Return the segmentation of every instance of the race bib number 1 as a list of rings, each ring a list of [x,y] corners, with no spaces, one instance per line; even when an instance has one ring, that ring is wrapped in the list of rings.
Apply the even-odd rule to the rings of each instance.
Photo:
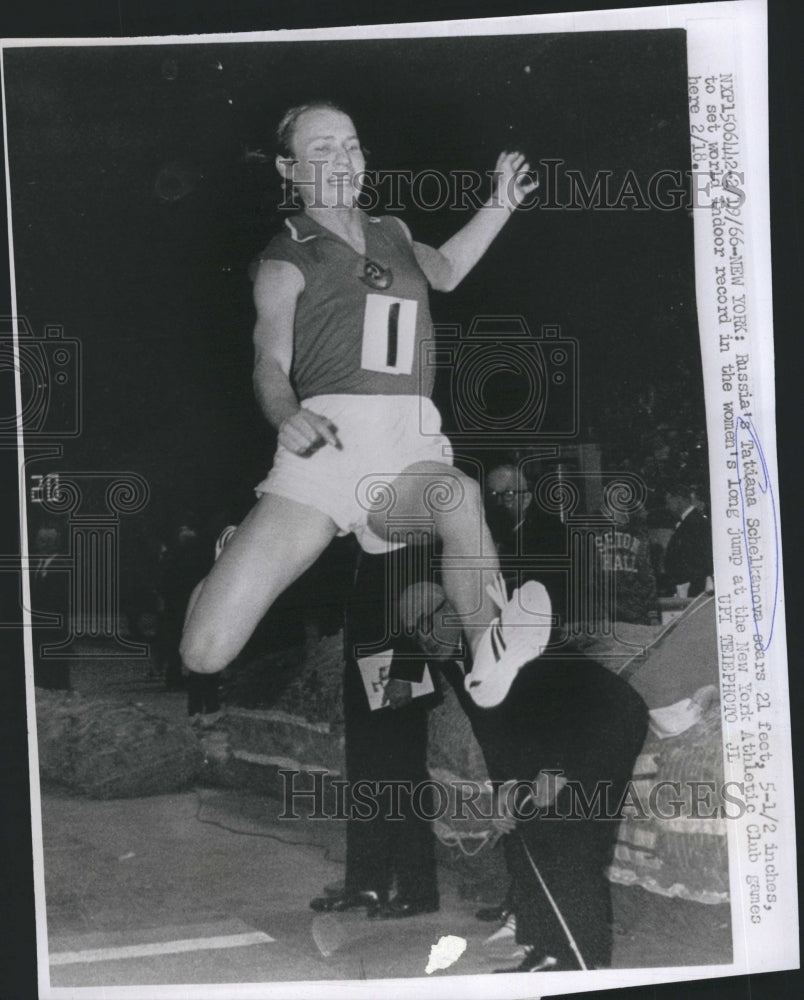
[[[416,300],[404,299],[370,293],[367,296],[364,320],[361,363],[363,369],[391,374],[407,375],[411,373],[414,355],[417,310],[418,304]]]

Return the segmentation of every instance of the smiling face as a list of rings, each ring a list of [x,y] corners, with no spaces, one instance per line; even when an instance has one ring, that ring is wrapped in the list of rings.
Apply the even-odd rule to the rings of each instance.
[[[350,208],[355,206],[362,182],[365,160],[355,127],[349,116],[339,110],[323,107],[303,111],[296,119],[289,144],[293,159],[281,156],[276,159],[277,168],[282,176],[291,182],[306,208]]]

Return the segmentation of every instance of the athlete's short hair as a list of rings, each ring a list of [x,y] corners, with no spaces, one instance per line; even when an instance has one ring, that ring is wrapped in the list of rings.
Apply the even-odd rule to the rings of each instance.
[[[279,155],[287,157],[293,157],[292,144],[298,121],[302,114],[312,110],[329,110],[349,115],[344,109],[334,102],[327,100],[313,100],[290,108],[284,113],[276,129],[276,142]]]

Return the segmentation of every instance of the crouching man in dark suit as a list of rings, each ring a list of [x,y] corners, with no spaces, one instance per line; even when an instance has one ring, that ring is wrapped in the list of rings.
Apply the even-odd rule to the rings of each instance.
[[[513,885],[512,907],[516,918],[516,941],[526,948],[526,956],[518,968],[499,970],[528,972],[554,969],[605,968],[611,964],[611,894],[606,876],[632,772],[647,733],[647,708],[639,695],[625,680],[582,654],[547,646],[542,655],[526,664],[513,679],[505,697],[494,707],[480,708],[472,699],[471,673],[465,679],[458,663],[444,660],[459,642],[458,628],[445,625],[445,616],[456,616],[438,592],[427,604],[440,610],[422,618],[416,635],[430,662],[441,657],[445,675],[451,679],[483,751],[491,779],[499,786],[496,825],[511,838],[506,854]]]

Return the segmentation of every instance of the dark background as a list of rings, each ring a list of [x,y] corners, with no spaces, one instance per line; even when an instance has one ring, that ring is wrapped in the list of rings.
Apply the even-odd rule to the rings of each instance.
[[[804,596],[796,560],[800,547],[801,500],[798,458],[800,433],[799,402],[802,370],[799,339],[803,318],[799,293],[801,269],[801,209],[798,176],[802,160],[800,131],[801,109],[800,55],[796,41],[801,35],[799,4],[770,1],[771,137],[772,216],[774,264],[774,316],[777,354],[778,414],[782,508],[786,555],[786,588],[791,670],[792,717],[794,740],[800,735],[801,676],[796,667],[800,651],[800,632],[795,627],[796,611]],[[354,3],[267,5],[261,2],[175,3],[120,2],[112,5],[100,0],[67,5],[31,2],[2,14],[2,35],[27,37],[129,35],[141,33],[220,31],[358,23],[395,19],[406,20],[530,13],[546,10],[571,9],[579,5],[499,3],[490,11],[485,3],[452,2],[394,5],[393,14]],[[0,769],[2,822],[0,826],[0,851],[3,859],[4,881],[0,929],[0,996],[27,998],[36,994],[33,953],[33,902],[31,888],[29,811],[21,643],[20,635],[6,629],[1,647],[4,766]],[[800,977],[796,972],[632,989],[619,992],[615,996],[640,998],[753,998],[762,999],[801,995]],[[118,311],[111,295],[107,301],[107,315],[112,314],[110,343],[122,344],[126,320],[122,306],[125,296],[150,296],[143,280],[137,274],[129,280],[110,261],[98,263],[99,273],[112,274],[117,289],[122,289]],[[155,404],[152,395],[136,400],[126,419],[109,420],[126,444],[121,454],[129,458],[148,451],[141,440],[126,439],[125,434],[137,436],[148,417],[140,411]],[[70,247],[50,250],[52,225],[38,238],[43,260],[55,252],[63,255],[65,266],[73,267],[69,252],[97,240],[98,229],[74,219]],[[248,360],[248,329],[244,332],[238,317],[247,315],[246,305],[231,314],[226,355],[227,359],[237,350],[244,363]],[[148,366],[144,360],[121,365],[126,380],[106,392],[123,393],[129,380],[137,381],[143,372],[160,370],[159,352],[166,349],[160,344],[148,352],[157,356]],[[10,509],[17,502],[16,463],[13,451],[0,451],[3,467],[0,479]],[[196,394],[189,401],[189,411],[196,416],[202,407],[201,390],[185,370],[165,391],[180,394],[192,387]],[[12,516],[0,520],[4,554],[20,551],[16,518]],[[86,336],[71,329],[73,318],[67,316],[63,302],[57,314],[39,315],[39,304],[31,303],[32,321],[53,320],[67,324],[69,335]],[[440,137],[435,131],[432,148],[415,133],[416,140],[402,144],[411,155],[422,155],[425,167],[434,165],[428,154]],[[159,164],[177,154],[163,146],[159,163],[150,162],[140,178],[141,191],[151,188]],[[562,146],[555,154],[570,160],[563,144],[572,138],[568,130],[558,128],[547,147],[540,145],[535,156],[551,155],[550,145],[560,141]],[[13,574],[2,574],[4,607],[13,609],[19,597]],[[193,301],[200,289],[185,300],[184,335],[192,342],[192,317],[197,318]],[[191,253],[177,233],[168,241],[169,224],[161,224],[161,240],[171,242],[175,252]],[[121,230],[117,244],[110,238],[110,245],[131,263],[126,232]],[[137,87],[131,87],[124,104],[111,115],[120,123]],[[366,144],[381,149],[356,112]],[[5,412],[13,413],[14,400],[3,383]],[[445,139],[448,148],[459,149],[458,128]],[[207,354],[208,375],[214,384],[219,357],[211,363]],[[481,166],[491,165],[497,150],[486,149]],[[600,268],[592,266],[585,275],[592,282]],[[566,322],[562,317],[537,316],[538,320]],[[83,120],[91,104],[77,110],[79,122]],[[167,433],[159,420],[154,419],[155,433]],[[191,202],[184,198],[170,207],[182,209]],[[235,261],[233,256],[217,260],[215,267]],[[417,236],[425,237],[416,220],[411,219]],[[171,401],[171,413],[179,412],[178,397]],[[244,257],[250,237],[238,244]],[[160,311],[151,304],[142,317]],[[21,237],[17,216],[15,234],[18,246]],[[129,467],[121,459],[112,463],[115,468]],[[223,239],[214,250],[219,254],[226,243]],[[235,311],[234,294],[226,307]],[[237,392],[237,406],[243,406],[241,391]],[[560,124],[562,108],[553,111]],[[582,298],[584,287],[578,287],[576,298]],[[139,203],[143,207],[151,195],[145,195]],[[211,451],[201,453],[202,461],[210,457]],[[74,322],[83,324],[83,317],[76,315]],[[247,288],[241,283],[242,294],[247,297]],[[51,294],[44,288],[36,296]],[[637,5],[620,1],[620,7]],[[113,379],[106,375],[103,381],[110,384]],[[153,296],[157,303],[164,291]],[[128,207],[129,218],[137,212]],[[3,299],[9,295],[5,285]]]

